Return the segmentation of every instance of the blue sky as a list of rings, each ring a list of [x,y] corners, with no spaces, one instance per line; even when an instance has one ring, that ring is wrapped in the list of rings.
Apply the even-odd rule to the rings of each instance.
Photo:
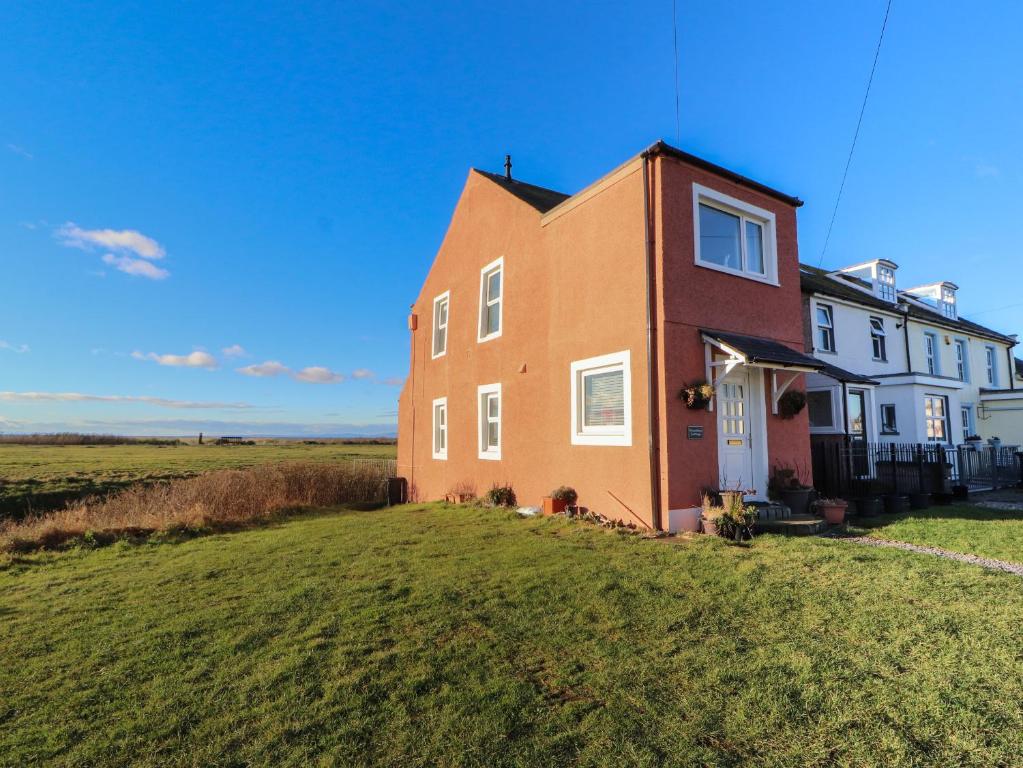
[[[517,177],[568,192],[576,191],[660,137],[676,144],[670,1],[642,3],[316,3],[260,5],[192,3],[3,4],[0,11],[0,371],[0,431],[68,429],[141,434],[191,433],[372,434],[393,431],[399,382],[407,370],[406,314],[428,269],[470,166],[498,171],[510,151]],[[1023,5],[895,0],[862,131],[824,265],[832,267],[882,255],[898,262],[900,286],[948,278],[959,283],[961,314],[1009,333],[1023,332],[1017,207],[1023,185],[1023,52],[1018,43]],[[681,147],[805,199],[799,218],[801,258],[818,262],[884,13],[884,0],[851,3],[679,3]]]

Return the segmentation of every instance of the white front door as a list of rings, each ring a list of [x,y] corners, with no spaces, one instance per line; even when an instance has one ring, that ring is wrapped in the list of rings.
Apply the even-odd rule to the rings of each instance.
[[[720,471],[720,486],[721,490],[734,489],[756,489],[762,492],[758,487],[754,475],[753,442],[753,421],[751,417],[750,380],[748,371],[743,368],[731,373],[717,388],[717,401]]]

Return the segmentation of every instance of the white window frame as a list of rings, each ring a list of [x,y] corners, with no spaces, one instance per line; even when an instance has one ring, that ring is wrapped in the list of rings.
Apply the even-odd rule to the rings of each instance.
[[[833,387],[820,387],[816,388],[807,388],[807,395],[809,399],[810,393],[826,392],[829,396],[829,403],[831,415],[831,425],[815,425],[811,423],[809,427],[811,433],[827,434],[842,433],[841,421],[836,394],[837,391],[840,397],[840,391]],[[809,402],[806,409],[809,417]]]
[[[886,332],[884,326],[884,318],[877,316],[870,316],[868,322],[871,337],[873,360],[879,362],[888,362],[886,343]]]
[[[936,376],[940,375],[940,363],[939,356],[938,339],[937,335],[931,332],[924,332],[925,360],[928,375]]]
[[[779,285],[778,277],[776,222],[775,214],[746,202],[699,184],[693,183],[693,217],[695,264],[701,267],[719,271],[775,286]],[[700,220],[699,209],[701,204],[738,217],[740,221],[740,244],[743,269],[736,269],[700,259]],[[746,221],[761,225],[764,266],[764,274],[749,270],[745,267],[747,258],[746,229]]]
[[[631,354],[629,350],[617,352],[572,362],[570,366],[570,383],[571,399],[570,428],[571,444],[576,445],[632,446]],[[619,369],[623,370],[623,393],[624,417],[622,426],[596,428],[583,426],[583,380],[586,375]]]
[[[989,385],[993,387],[998,387],[997,357],[996,348],[992,345],[985,345],[985,361],[987,380]]]
[[[837,354],[837,349],[835,327],[835,318],[833,305],[817,302],[815,305],[815,325],[816,331],[814,343],[815,351]],[[826,348],[818,345],[821,339],[821,330],[828,329],[830,341],[830,348]],[[830,325],[825,326],[820,324],[819,313],[822,309],[827,313]]]
[[[947,444],[952,443],[951,430],[951,424],[949,410],[949,401],[947,397],[942,395],[927,393],[924,397],[924,431],[923,435],[928,442]],[[944,440],[930,437],[927,433],[928,422],[938,420],[938,417],[926,415],[927,400],[937,401],[942,403],[943,416],[940,418],[943,422],[943,430],[945,434]]]
[[[448,427],[449,422],[448,420],[447,397],[443,397],[432,400],[432,430],[431,434],[432,448],[432,455],[435,460],[446,460],[448,456],[448,436],[449,432]],[[443,423],[440,430],[443,434],[443,446],[438,446],[438,412],[439,408],[443,414]]]
[[[448,338],[448,330],[450,319],[450,291],[446,291],[433,299],[433,313],[431,346],[432,354],[432,359],[436,359],[446,354]],[[442,303],[446,305],[446,311],[447,317],[442,326],[438,321],[439,313],[439,308]],[[437,352],[437,334],[438,330],[444,330],[444,342],[443,349]]]
[[[953,343],[955,349],[956,371],[958,380],[968,383],[970,382],[969,349],[968,343],[966,339],[956,338]]]
[[[883,300],[894,304],[896,300],[895,271],[889,267],[878,265],[877,290],[877,296]]]
[[[898,424],[898,414],[896,404],[892,403],[884,403],[880,405],[880,435],[899,435]],[[892,429],[886,429],[886,424],[885,413],[886,409],[890,409],[892,417],[891,425]]]
[[[481,270],[479,300],[479,307],[477,327],[478,335],[478,342],[482,343],[500,337],[503,331],[503,305],[506,292],[506,282],[504,278],[504,258],[500,257],[486,265]],[[498,307],[498,331],[484,335],[484,327],[485,309],[495,303]],[[486,292],[489,277],[495,272],[500,272],[500,297],[496,300],[488,301]]]
[[[500,460],[503,440],[503,408],[502,387],[500,383],[479,385],[477,397],[477,425],[478,455],[481,460]],[[498,428],[498,443],[496,447],[490,447],[486,446],[485,429],[491,421],[488,407],[484,407],[484,397],[487,397],[487,406],[491,396],[496,396],[498,404],[498,414],[496,421]]]
[[[943,315],[948,318],[954,320],[958,319],[957,315],[956,296],[956,292],[946,286],[942,286],[940,290],[940,304]]]
[[[974,409],[972,404],[960,404],[963,434],[963,440],[974,435],[974,427],[973,423],[974,419],[973,413]]]

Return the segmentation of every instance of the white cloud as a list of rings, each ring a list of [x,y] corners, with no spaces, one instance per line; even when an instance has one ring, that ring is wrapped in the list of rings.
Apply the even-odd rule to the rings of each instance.
[[[297,380],[309,383],[337,383],[344,380],[344,376],[325,367],[319,366],[309,366],[293,374],[293,377]]]
[[[135,230],[120,230],[106,229],[86,230],[71,222],[67,222],[57,232],[57,237],[67,246],[82,248],[87,250],[96,247],[123,252],[128,251],[146,259],[162,259],[165,255],[165,250],[157,241]]]
[[[216,368],[218,364],[215,358],[205,351],[197,350],[185,355],[145,353],[136,350],[131,353],[132,358],[139,360],[150,360],[164,366],[185,367],[190,367],[212,369]]]
[[[359,380],[370,379],[374,378],[375,375],[373,371],[365,368],[360,368],[352,372],[352,377]]]
[[[248,376],[259,377],[271,377],[291,373],[290,369],[279,362],[270,360],[260,364],[255,364],[236,369],[238,372]]]
[[[34,155],[23,147],[9,142],[6,146],[8,150],[15,154],[19,155],[26,159],[30,160],[34,159]]]
[[[402,386],[404,382],[404,377],[391,377],[382,381],[383,385],[394,386]]]
[[[26,353],[30,351],[30,347],[26,344],[14,344],[10,343],[5,340],[0,339],[0,350],[6,350],[21,354],[22,353]]]
[[[248,356],[248,352],[239,344],[233,344],[233,345],[223,348],[222,353],[228,357],[244,357]]]
[[[1000,176],[1000,170],[997,166],[987,162],[977,162],[975,166],[975,173],[978,178],[992,178]]]
[[[248,409],[254,407],[249,404],[238,402],[183,401],[149,396],[111,395],[99,395],[76,393],[20,392],[0,391],[0,401],[15,402],[93,402],[116,403],[140,403],[169,408],[188,409]]]
[[[166,269],[160,268],[148,261],[127,256],[119,256],[108,253],[102,257],[103,262],[119,270],[128,274],[154,280],[161,280],[167,278],[170,273]]]

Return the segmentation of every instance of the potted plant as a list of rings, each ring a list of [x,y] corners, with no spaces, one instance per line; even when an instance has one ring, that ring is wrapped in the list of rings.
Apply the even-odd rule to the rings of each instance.
[[[713,386],[705,382],[699,382],[694,384],[684,386],[680,392],[679,397],[686,407],[692,410],[696,410],[705,409],[714,395],[714,390]]]
[[[486,493],[486,502],[492,506],[499,507],[514,507],[517,503],[516,494],[511,486],[501,486],[495,485]]]
[[[745,505],[741,496],[732,496],[730,504],[723,505],[723,513],[717,521],[718,535],[738,542],[752,538],[756,515],[754,507]]]
[[[783,393],[778,401],[779,415],[784,419],[792,419],[802,411],[805,407],[807,402],[807,398],[804,392],[797,390],[790,390]]]
[[[909,497],[901,494],[888,494],[883,497],[884,510],[886,514],[903,514],[909,511],[910,507]]]
[[[994,448],[999,448],[1002,442],[1000,437],[994,436],[988,440],[989,445]]]
[[[817,512],[822,515],[827,524],[838,525],[844,522],[848,505],[845,500],[834,498],[818,499],[815,505]]]
[[[857,514],[864,517],[873,517],[879,515],[884,509],[882,500],[879,496],[873,495],[867,495],[856,498],[856,506]]]
[[[977,449],[982,445],[983,439],[978,435],[974,434],[966,437],[965,441],[968,446],[972,448]]]
[[[932,502],[932,497],[930,493],[924,492],[914,492],[909,495],[911,509],[916,510],[921,510],[930,507]]]
[[[543,514],[548,516],[565,512],[568,507],[574,506],[577,500],[577,493],[573,488],[566,486],[561,486],[551,492],[550,496],[543,497]]]
[[[775,468],[769,483],[769,495],[783,502],[795,516],[808,514],[814,489],[801,482],[796,468],[779,466]]]
[[[703,496],[701,518],[703,533],[710,535],[719,535],[719,523],[725,511],[723,506],[714,505],[708,495]]]

